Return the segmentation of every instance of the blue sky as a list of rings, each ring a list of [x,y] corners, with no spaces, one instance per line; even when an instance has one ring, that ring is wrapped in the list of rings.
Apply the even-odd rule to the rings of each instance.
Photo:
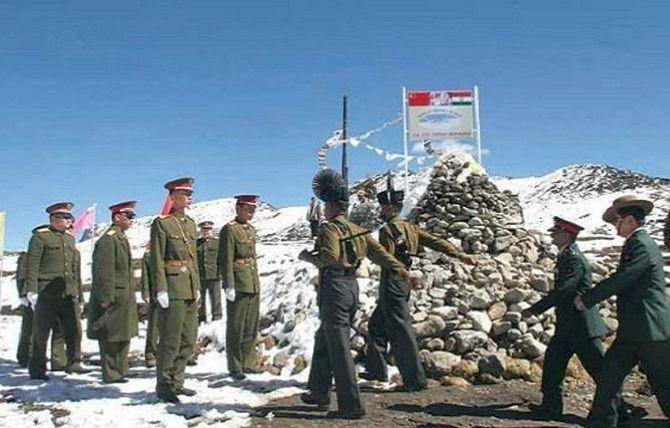
[[[24,248],[32,228],[48,220],[43,207],[58,200],[74,200],[77,214],[93,201],[104,207],[121,200],[138,199],[140,215],[158,212],[164,197],[163,182],[184,175],[195,176],[198,201],[249,192],[260,193],[265,200],[278,206],[304,204],[310,194],[309,182],[316,169],[316,149],[341,123],[341,95],[349,94],[350,132],[357,135],[395,117],[401,109],[400,88],[432,89],[480,87],[483,144],[490,152],[483,161],[491,174],[518,176],[541,174],[572,163],[605,163],[659,176],[670,176],[668,140],[670,88],[666,81],[670,67],[670,5],[665,2],[500,2],[367,2],[359,1],[319,1],[102,2],[4,1],[0,4],[0,136],[4,184],[0,189],[0,210],[7,211],[7,249]],[[351,151],[351,176],[355,179],[391,166],[367,150]],[[391,151],[401,151],[401,129],[396,125],[368,141]]]

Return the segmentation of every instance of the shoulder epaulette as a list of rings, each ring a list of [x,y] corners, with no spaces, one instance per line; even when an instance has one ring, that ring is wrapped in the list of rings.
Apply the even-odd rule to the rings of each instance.
[[[117,232],[114,230],[110,230],[106,232],[106,235],[111,236],[112,236]]]
[[[40,228],[36,230],[34,231],[38,233],[46,232],[50,230],[48,227],[44,227],[46,228]]]

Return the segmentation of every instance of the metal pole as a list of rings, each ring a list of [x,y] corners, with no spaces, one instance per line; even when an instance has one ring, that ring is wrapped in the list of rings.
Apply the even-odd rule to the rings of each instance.
[[[403,123],[403,139],[405,162],[405,195],[409,195],[408,169],[409,159],[408,155],[407,122],[407,104],[406,87],[402,86],[402,101]]]
[[[341,169],[343,177],[348,186],[348,176],[347,153],[347,124],[347,97],[348,96],[344,95],[343,100],[343,114],[342,137],[343,142],[342,155],[342,164]]]
[[[482,164],[482,160],[481,137],[480,117],[479,112],[479,98],[478,87],[476,84],[474,87],[474,111],[476,127],[476,139],[477,145],[478,161],[481,166]]]

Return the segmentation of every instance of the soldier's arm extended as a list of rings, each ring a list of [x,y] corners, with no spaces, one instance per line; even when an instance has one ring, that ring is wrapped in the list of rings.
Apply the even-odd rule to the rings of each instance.
[[[368,249],[367,256],[371,261],[385,268],[390,270],[393,275],[405,280],[409,280],[409,272],[406,270],[404,265],[400,262],[390,253],[384,249],[384,247],[369,235],[366,235],[367,245]]]
[[[536,315],[541,313],[558,304],[566,301],[571,303],[575,296],[577,288],[584,274],[584,267],[576,254],[565,255],[565,260],[559,263],[563,263],[558,272],[558,277],[554,283],[562,285],[559,289],[555,288],[541,299],[529,308],[529,311]]]
[[[458,258],[463,258],[464,254],[460,251],[450,242],[444,239],[439,238],[423,230],[419,229],[419,244],[450,256]]]
[[[646,271],[651,268],[653,262],[642,243],[638,241],[631,242],[631,257],[623,261],[616,272],[608,278],[604,280],[581,296],[582,300],[586,307],[590,307],[603,300],[622,291],[627,288],[637,285],[636,280]]]
[[[30,240],[26,257],[27,261],[26,277],[25,279],[24,290],[26,293],[31,292],[38,293],[38,279],[40,264],[44,249],[44,240],[39,236],[39,232],[33,234]]]
[[[113,237],[105,234],[96,242],[93,258],[93,276],[95,279],[95,294],[102,307],[106,307],[115,301],[115,246]]]
[[[168,291],[167,279],[165,271],[165,266],[164,257],[166,248],[167,236],[166,232],[158,220],[154,220],[151,227],[150,240],[150,245],[151,249],[150,256],[150,275],[154,282],[156,293]]]
[[[226,225],[221,229],[219,241],[219,262],[218,260],[219,270],[221,273],[223,281],[223,287],[227,289],[230,288],[234,288],[235,283],[234,280],[234,269],[233,271],[235,252],[235,246],[234,233],[229,226]]]
[[[340,258],[340,249],[339,234],[338,234],[335,226],[327,223],[324,223],[319,226],[316,247],[318,252],[310,253],[303,253],[302,259],[314,265],[319,269],[328,266],[332,266],[336,264]]]

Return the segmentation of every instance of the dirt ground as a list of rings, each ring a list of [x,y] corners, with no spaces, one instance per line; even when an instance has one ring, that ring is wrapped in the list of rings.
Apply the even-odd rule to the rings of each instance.
[[[541,398],[538,384],[521,381],[508,381],[500,384],[463,387],[434,386],[425,391],[414,393],[389,392],[362,386],[362,394],[368,417],[359,421],[351,421],[327,419],[324,412],[317,411],[315,407],[302,404],[298,395],[278,400],[256,409],[258,413],[252,420],[252,426],[259,427],[388,427],[547,427],[576,427],[584,424],[593,392],[592,384],[579,381],[568,382],[565,386],[565,420],[561,422],[544,421],[533,418],[527,407],[527,403],[538,403]],[[654,397],[649,395],[643,377],[630,375],[623,394],[627,402],[640,406],[649,412],[648,416],[633,421],[625,426],[639,428],[666,427],[670,425],[663,415]],[[334,392],[331,398],[331,409],[335,409],[336,398]]]

